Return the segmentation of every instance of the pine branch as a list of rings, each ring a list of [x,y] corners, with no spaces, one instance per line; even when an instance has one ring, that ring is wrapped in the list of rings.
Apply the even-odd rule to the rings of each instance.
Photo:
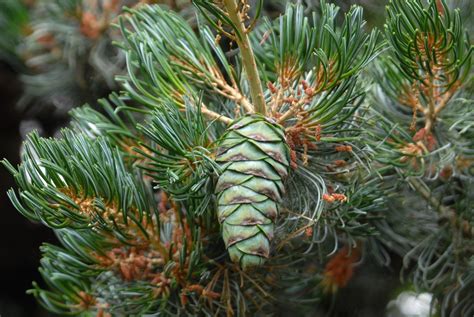
[[[393,60],[387,62],[399,64],[394,66],[389,64],[385,67],[397,68],[390,72],[389,81],[393,87],[388,86],[394,96],[400,103],[413,109],[413,117],[412,128],[413,130],[418,110],[424,117],[424,128],[427,134],[431,134],[440,112],[446,107],[452,97],[462,86],[469,77],[469,71],[471,67],[473,47],[463,30],[463,24],[458,10],[450,10],[444,0],[438,1],[430,1],[425,9],[421,1],[417,0],[405,5],[400,0],[393,0],[387,8],[388,20],[386,27],[386,35],[392,47]]]
[[[127,63],[130,71],[128,76],[122,76],[118,78],[134,100],[151,110],[155,109],[161,102],[170,103],[183,110],[185,109],[185,99],[198,95],[200,90],[204,90],[206,99],[217,100],[216,94],[230,100],[250,110],[250,104],[237,85],[231,65],[227,61],[221,48],[217,46],[208,28],[203,26],[199,38],[182,18],[157,6],[147,6],[137,10],[126,10],[131,14],[120,21],[120,27],[125,39],[121,45],[127,53]],[[200,111],[212,120],[218,120],[228,124],[232,119],[211,109],[203,103],[199,105]],[[230,77],[230,83],[225,79]]]
[[[369,35],[364,32],[365,23],[362,18],[362,8],[354,7],[346,14],[342,28],[338,29],[335,23],[338,11],[336,6],[327,4],[323,1],[321,5],[321,19],[313,13],[312,19],[305,16],[303,6],[288,5],[284,15],[273,23],[266,23],[254,32],[252,37],[258,62],[265,67],[265,76],[270,80],[267,84],[271,99],[269,108],[271,114],[279,123],[309,130],[306,134],[312,134],[315,126],[325,128],[332,119],[341,113],[346,106],[353,103],[357,104],[363,94],[356,87],[356,75],[376,57],[384,45],[378,41],[379,33],[373,30]],[[344,115],[340,115],[340,121],[343,121]]]
[[[213,159],[213,127],[206,124],[199,108],[196,110],[188,105],[184,113],[178,111],[170,105],[163,105],[152,114],[151,122],[145,125],[138,124],[138,128],[153,144],[142,144],[146,151],[137,147],[136,151],[145,157],[145,163],[141,166],[153,179],[158,186],[173,198],[193,208],[190,212],[196,217],[200,216],[208,210],[211,199],[207,193],[212,182],[211,177],[218,174],[219,168]],[[158,143],[158,147],[153,145]]]
[[[40,138],[37,134],[31,134],[25,145],[25,151],[22,156],[24,163],[16,169],[6,161],[2,162],[14,176],[21,189],[17,195],[13,190],[9,191],[9,196],[19,211],[32,220],[40,221],[53,228],[82,228],[95,225],[104,229],[114,231],[119,237],[127,237],[128,233],[123,231],[123,226],[127,226],[131,222],[135,223],[139,232],[145,236],[149,234],[145,229],[142,222],[149,218],[154,209],[150,204],[149,198],[150,192],[143,186],[139,176],[129,172],[116,149],[112,148],[104,138],[98,138],[93,141],[81,134],[76,134],[68,130],[64,130],[64,140],[49,140]],[[116,218],[119,210],[125,212],[121,217]],[[127,212],[130,208],[136,212]],[[122,179],[118,183],[115,179]]]

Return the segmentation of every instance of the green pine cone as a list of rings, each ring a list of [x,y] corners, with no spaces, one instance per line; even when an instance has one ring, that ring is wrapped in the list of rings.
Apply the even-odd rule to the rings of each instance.
[[[279,212],[278,208],[285,190],[282,180],[287,176],[290,163],[290,150],[286,142],[283,128],[279,125],[260,115],[247,115],[233,122],[221,139],[217,160],[223,170],[218,180],[215,191],[218,199],[218,217],[222,230],[223,238],[231,259],[245,269],[263,264],[264,260],[270,256],[270,242],[273,237],[276,218]]]

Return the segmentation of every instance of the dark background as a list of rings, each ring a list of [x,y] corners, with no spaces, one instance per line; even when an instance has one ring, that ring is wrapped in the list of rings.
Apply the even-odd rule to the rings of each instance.
[[[34,316],[48,316],[37,304],[33,297],[24,292],[31,287],[31,281],[41,279],[38,270],[40,255],[39,247],[42,242],[55,242],[54,236],[51,231],[40,225],[32,223],[19,214],[12,206],[6,194],[7,190],[15,186],[12,176],[1,165],[0,170],[0,206],[1,210],[0,241],[0,313],[1,317]],[[15,104],[22,91],[17,75],[8,65],[0,62],[0,157],[7,159],[14,165],[19,164],[19,156],[22,137],[20,127],[22,120],[28,120],[23,122],[23,127],[30,119],[26,118],[16,111]],[[44,126],[54,129],[55,123],[44,119]]]

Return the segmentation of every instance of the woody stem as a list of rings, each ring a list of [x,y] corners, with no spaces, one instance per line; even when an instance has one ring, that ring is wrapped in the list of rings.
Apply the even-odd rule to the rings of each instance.
[[[250,90],[255,112],[266,115],[266,108],[264,96],[255,58],[247,32],[241,16],[239,8],[236,0],[223,0],[224,4],[227,10],[230,19],[233,23],[236,29],[236,35],[235,39],[240,50],[242,59],[242,63],[248,78]]]

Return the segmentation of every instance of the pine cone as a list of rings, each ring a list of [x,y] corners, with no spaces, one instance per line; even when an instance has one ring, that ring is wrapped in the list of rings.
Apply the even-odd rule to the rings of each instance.
[[[223,136],[221,140],[217,161],[221,166],[223,171],[218,180],[215,191],[218,198],[218,218],[221,225],[224,241],[232,261],[239,263],[242,268],[246,268],[261,265],[270,253],[270,242],[273,237],[275,220],[278,214],[278,208],[285,190],[283,184],[283,179],[287,176],[290,162],[290,151],[286,142],[283,128],[260,115],[248,115],[234,122]]]

